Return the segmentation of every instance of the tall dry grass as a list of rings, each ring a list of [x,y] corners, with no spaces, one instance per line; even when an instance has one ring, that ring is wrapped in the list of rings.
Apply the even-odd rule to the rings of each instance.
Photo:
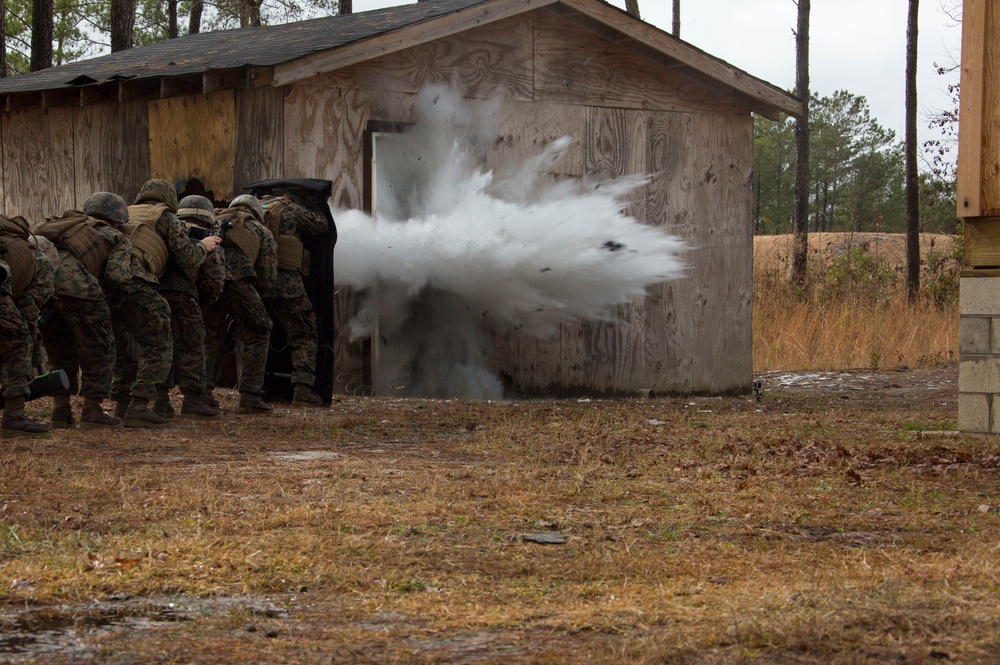
[[[900,236],[890,234],[822,234],[811,243],[807,281],[799,287],[789,281],[790,246],[786,237],[761,238],[755,245],[754,278],[754,371],[781,370],[819,370],[908,366],[952,361],[958,358],[958,274],[961,261],[949,237],[922,237],[921,297],[913,303],[906,298],[905,260],[898,250]]]

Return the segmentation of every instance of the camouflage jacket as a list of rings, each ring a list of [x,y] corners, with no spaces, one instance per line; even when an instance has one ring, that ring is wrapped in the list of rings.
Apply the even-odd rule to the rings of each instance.
[[[27,321],[31,322],[32,330],[39,317],[43,305],[54,293],[56,267],[41,248],[35,244],[34,251],[37,267],[35,276],[17,303]]]
[[[188,237],[187,226],[170,210],[165,210],[157,220],[155,229],[157,233],[164,242],[170,255],[170,260],[163,277],[165,282],[172,283],[174,277],[169,274],[178,270],[196,273],[204,261],[207,254],[205,247],[197,243],[192,243]],[[157,277],[149,273],[143,266],[139,266],[140,270],[135,270],[137,262],[133,261],[133,278],[140,279],[152,284],[159,284]],[[180,279],[188,279],[181,274]],[[147,203],[137,205],[152,205]]]
[[[226,253],[222,246],[218,246],[215,251],[207,255],[199,273],[197,287],[199,300],[202,307],[207,307],[216,302],[221,295],[226,277]]]
[[[95,221],[93,227],[107,244],[109,249],[103,280],[99,282],[72,253],[66,250],[59,250],[59,262],[55,274],[55,294],[86,300],[101,300],[105,299],[103,287],[114,287],[127,291],[132,280],[133,253],[131,243],[123,234],[105,223]]]
[[[277,249],[275,240],[271,232],[250,215],[242,215],[245,227],[259,239],[259,249],[255,261],[251,262],[250,258],[236,245],[227,241],[225,233],[223,235],[223,246],[225,250],[226,274],[226,281],[236,281],[249,278],[254,279],[257,290],[262,291],[269,289],[276,279],[277,274]]]
[[[301,240],[303,235],[321,235],[329,230],[328,222],[324,216],[284,197],[265,196],[260,200],[265,210],[273,206],[283,204],[278,229],[279,235],[291,235]],[[277,279],[272,287],[261,293],[262,297],[271,298],[290,298],[307,297],[302,278],[299,271],[279,269],[277,273]]]

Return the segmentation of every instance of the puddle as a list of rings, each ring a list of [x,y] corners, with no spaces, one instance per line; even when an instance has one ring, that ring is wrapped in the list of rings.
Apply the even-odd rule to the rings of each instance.
[[[185,599],[172,598],[161,602],[147,600],[94,602],[86,605],[37,607],[16,612],[6,611],[0,612],[0,662],[36,662],[36,657],[57,653],[82,657],[96,655],[92,644],[88,644],[94,637],[115,632],[155,629],[208,616],[227,614],[235,610],[246,612],[249,616],[270,617],[287,617],[288,612],[249,598]]]
[[[27,611],[0,619],[0,654],[39,654],[78,649],[84,646],[81,641],[83,636],[111,630],[145,628],[190,620],[191,616],[175,608],[147,605],[135,607],[113,607],[107,606],[64,608],[44,608]]]

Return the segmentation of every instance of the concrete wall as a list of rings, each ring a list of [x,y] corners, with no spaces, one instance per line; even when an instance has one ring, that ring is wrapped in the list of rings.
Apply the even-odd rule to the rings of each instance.
[[[960,314],[959,429],[964,432],[977,433],[1000,433],[1000,277],[962,277],[960,284]]]

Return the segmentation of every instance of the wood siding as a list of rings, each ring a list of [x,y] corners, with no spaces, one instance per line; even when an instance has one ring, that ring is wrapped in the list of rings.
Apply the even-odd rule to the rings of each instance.
[[[690,278],[650,287],[646,299],[617,309],[618,322],[565,326],[551,340],[496,335],[492,367],[525,394],[625,394],[648,388],[660,393],[713,393],[749,390],[751,379],[751,221],[752,119],[746,109],[576,25],[544,10],[481,28],[293,84],[284,104],[286,176],[332,179],[334,207],[364,208],[364,134],[370,121],[409,123],[416,93],[427,82],[464,81],[467,104],[474,115],[493,118],[493,130],[477,148],[484,165],[500,178],[559,137],[570,134],[576,141],[552,170],[551,178],[653,174],[650,182],[630,195],[628,212],[643,222],[659,225],[689,242]],[[337,294],[337,386],[359,386],[364,362],[362,343],[348,343],[344,327],[359,307],[360,297],[343,288]],[[485,92],[502,90],[502,103]],[[448,67],[439,67],[434,58],[445,58]]]

